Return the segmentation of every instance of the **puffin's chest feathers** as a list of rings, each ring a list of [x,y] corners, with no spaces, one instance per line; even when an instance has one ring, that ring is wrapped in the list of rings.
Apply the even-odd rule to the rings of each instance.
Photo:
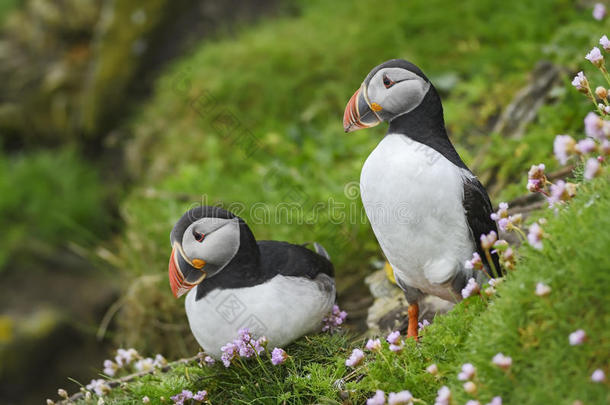
[[[448,281],[464,261],[472,255],[473,247],[463,208],[463,179],[467,176],[472,176],[469,172],[455,165],[434,149],[400,134],[388,134],[366,160],[361,173],[361,192],[363,204],[377,238],[395,271],[401,274],[401,278],[411,285],[425,288],[428,283],[436,284]]]

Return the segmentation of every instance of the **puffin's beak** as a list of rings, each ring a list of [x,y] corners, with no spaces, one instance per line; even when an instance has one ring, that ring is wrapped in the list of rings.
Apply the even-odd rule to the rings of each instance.
[[[184,258],[181,247],[178,243],[175,243],[169,261],[169,279],[172,292],[175,297],[178,298],[200,283],[206,277],[206,273],[203,269],[205,262],[199,260],[195,263],[191,263]],[[195,264],[200,268],[195,267],[194,264]]]
[[[363,84],[353,95],[350,99],[345,110],[343,120],[344,129],[346,133],[361,129],[375,126],[381,122],[376,112],[371,107],[366,99],[366,86]],[[381,110],[381,107],[376,104],[377,111]]]

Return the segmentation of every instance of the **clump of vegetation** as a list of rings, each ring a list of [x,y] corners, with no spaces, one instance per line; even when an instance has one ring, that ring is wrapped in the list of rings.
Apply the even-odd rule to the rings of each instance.
[[[196,359],[188,363],[174,363],[168,372],[157,371],[112,390],[104,398],[106,404],[131,402],[140,403],[145,396],[153,404],[171,403],[170,398],[187,389],[194,393],[205,389],[209,403],[342,403],[346,400],[361,404],[378,390],[397,393],[407,390],[416,398],[432,404],[442,386],[448,386],[454,404],[476,399],[485,404],[500,395],[504,404],[537,403],[571,403],[577,399],[587,403],[605,403],[608,399],[608,383],[591,377],[598,370],[608,374],[610,330],[610,319],[605,311],[610,304],[607,288],[610,282],[610,260],[605,253],[610,237],[607,233],[595,231],[610,226],[610,219],[606,214],[610,208],[610,176],[605,175],[582,185],[571,203],[556,212],[548,211],[545,231],[548,236],[541,251],[525,244],[518,251],[520,259],[516,267],[497,288],[491,299],[475,295],[458,304],[450,313],[436,318],[434,323],[421,331],[420,343],[399,338],[400,351],[391,351],[389,341],[367,351],[364,340],[342,333],[317,335],[304,338],[285,348],[290,361],[274,367],[269,363],[245,362],[243,367],[224,367],[221,362],[210,366]],[[460,376],[474,383],[477,390],[468,393],[459,377],[465,363],[473,364],[476,373]],[[346,362],[356,348],[365,349],[361,361],[348,366]],[[582,328],[584,336],[569,337]],[[82,403],[97,403],[94,394],[90,401]]]
[[[9,258],[27,265],[40,265],[40,255],[44,256],[56,248],[65,247],[70,242],[83,246],[92,246],[103,238],[109,230],[108,215],[104,202],[105,194],[97,172],[69,150],[38,152],[11,157],[0,154],[0,228],[4,230],[0,236],[0,270]]]

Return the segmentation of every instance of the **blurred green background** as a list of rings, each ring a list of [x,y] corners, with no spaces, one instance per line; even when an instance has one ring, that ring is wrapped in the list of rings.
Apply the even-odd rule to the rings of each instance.
[[[170,231],[175,220],[188,208],[202,202],[232,207],[249,222],[258,239],[275,239],[301,243],[314,240],[324,244],[335,262],[340,299],[347,308],[366,294],[361,280],[382,257],[367,222],[344,217],[347,211],[361,213],[360,199],[353,192],[363,161],[382,136],[385,127],[344,135],[342,125],[343,107],[371,68],[389,58],[405,58],[419,65],[442,94],[448,130],[461,155],[487,186],[495,203],[524,194],[524,169],[540,161],[552,163],[550,143],[557,133],[580,133],[588,102],[575,91],[567,91],[572,76],[583,63],[583,50],[592,47],[609,24],[591,19],[592,2],[560,0],[520,1],[468,0],[451,4],[437,0],[388,1],[354,0],[174,1],[78,0],[3,0],[0,4],[0,222],[0,404],[37,403],[68,383],[67,376],[85,382],[94,377],[113,347],[132,346],[147,355],[160,351],[169,358],[191,354],[196,348],[185,320],[182,300],[173,300],[166,277]],[[558,72],[539,98],[540,102],[518,132],[499,125],[510,102],[547,71]],[[263,211],[271,217],[265,221],[256,216]],[[328,210],[344,203],[345,209]]]

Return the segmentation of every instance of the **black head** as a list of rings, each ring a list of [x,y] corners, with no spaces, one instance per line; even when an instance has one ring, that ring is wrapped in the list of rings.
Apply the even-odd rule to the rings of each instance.
[[[360,129],[374,126],[383,121],[389,122],[398,117],[408,113],[420,105],[432,87],[431,83],[422,71],[413,63],[400,59],[392,59],[377,66],[371,70],[364,80],[360,88],[354,93],[345,110],[343,123],[346,132],[351,132]]]
[[[171,288],[175,296],[179,297],[195,286],[204,281],[204,279],[213,277],[222,271],[236,255],[243,244],[255,244],[254,238],[244,221],[230,212],[218,207],[204,206],[199,206],[186,212],[177,222],[171,232],[170,239],[172,250],[169,265],[169,276]]]

